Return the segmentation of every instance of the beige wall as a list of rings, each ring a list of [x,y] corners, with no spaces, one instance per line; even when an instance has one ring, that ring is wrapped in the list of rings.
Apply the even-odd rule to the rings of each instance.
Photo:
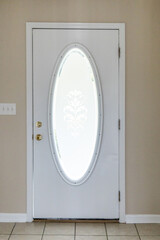
[[[17,116],[0,116],[0,213],[20,213],[26,212],[26,86],[26,60],[25,23],[30,21],[53,22],[122,22],[126,23],[126,206],[127,214],[160,214],[160,189],[159,185],[160,181],[160,0],[0,0],[0,102],[13,102],[17,103]]]

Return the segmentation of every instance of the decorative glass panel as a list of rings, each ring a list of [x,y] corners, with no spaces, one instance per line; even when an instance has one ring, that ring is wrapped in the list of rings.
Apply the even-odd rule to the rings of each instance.
[[[75,184],[79,184],[85,181],[92,171],[96,161],[100,144],[101,128],[102,128],[101,97],[100,86],[97,71],[93,60],[87,49],[78,44],[74,44],[66,48],[61,55],[57,62],[53,76],[51,87],[50,104],[50,139],[53,156],[58,170],[62,176],[68,183]]]

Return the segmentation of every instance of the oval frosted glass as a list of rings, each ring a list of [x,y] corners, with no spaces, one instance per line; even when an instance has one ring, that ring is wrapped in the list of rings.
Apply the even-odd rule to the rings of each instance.
[[[100,124],[101,108],[99,99],[101,96],[98,77],[93,60],[89,54],[88,51],[77,46],[71,47],[63,52],[57,62],[51,86],[50,109],[50,131],[51,133],[50,137],[53,156],[59,172],[66,181],[72,184],[82,183],[90,174],[93,169],[97,158],[100,141],[100,132],[101,126]]]

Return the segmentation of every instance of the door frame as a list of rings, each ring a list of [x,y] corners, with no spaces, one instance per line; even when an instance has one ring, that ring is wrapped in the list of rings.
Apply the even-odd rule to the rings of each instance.
[[[26,138],[27,148],[27,222],[33,222],[33,159],[33,98],[33,64],[32,60],[33,54],[33,29],[90,29],[113,30],[119,30],[119,49],[116,50],[119,52],[119,78],[118,95],[119,102],[118,104],[120,125],[119,136],[119,189],[120,193],[119,212],[119,222],[125,222],[125,24],[123,23],[53,23],[31,22],[27,22],[26,25],[26,98],[27,96],[26,103],[26,128],[27,140]]]

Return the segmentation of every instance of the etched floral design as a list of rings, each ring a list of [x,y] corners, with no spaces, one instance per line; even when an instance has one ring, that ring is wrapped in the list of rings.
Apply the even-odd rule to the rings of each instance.
[[[67,126],[73,136],[75,136],[79,135],[80,131],[84,126],[85,121],[86,123],[87,117],[87,109],[84,104],[84,97],[81,91],[76,90],[69,92],[69,94],[67,96],[67,104],[64,108],[64,119],[67,123]]]

